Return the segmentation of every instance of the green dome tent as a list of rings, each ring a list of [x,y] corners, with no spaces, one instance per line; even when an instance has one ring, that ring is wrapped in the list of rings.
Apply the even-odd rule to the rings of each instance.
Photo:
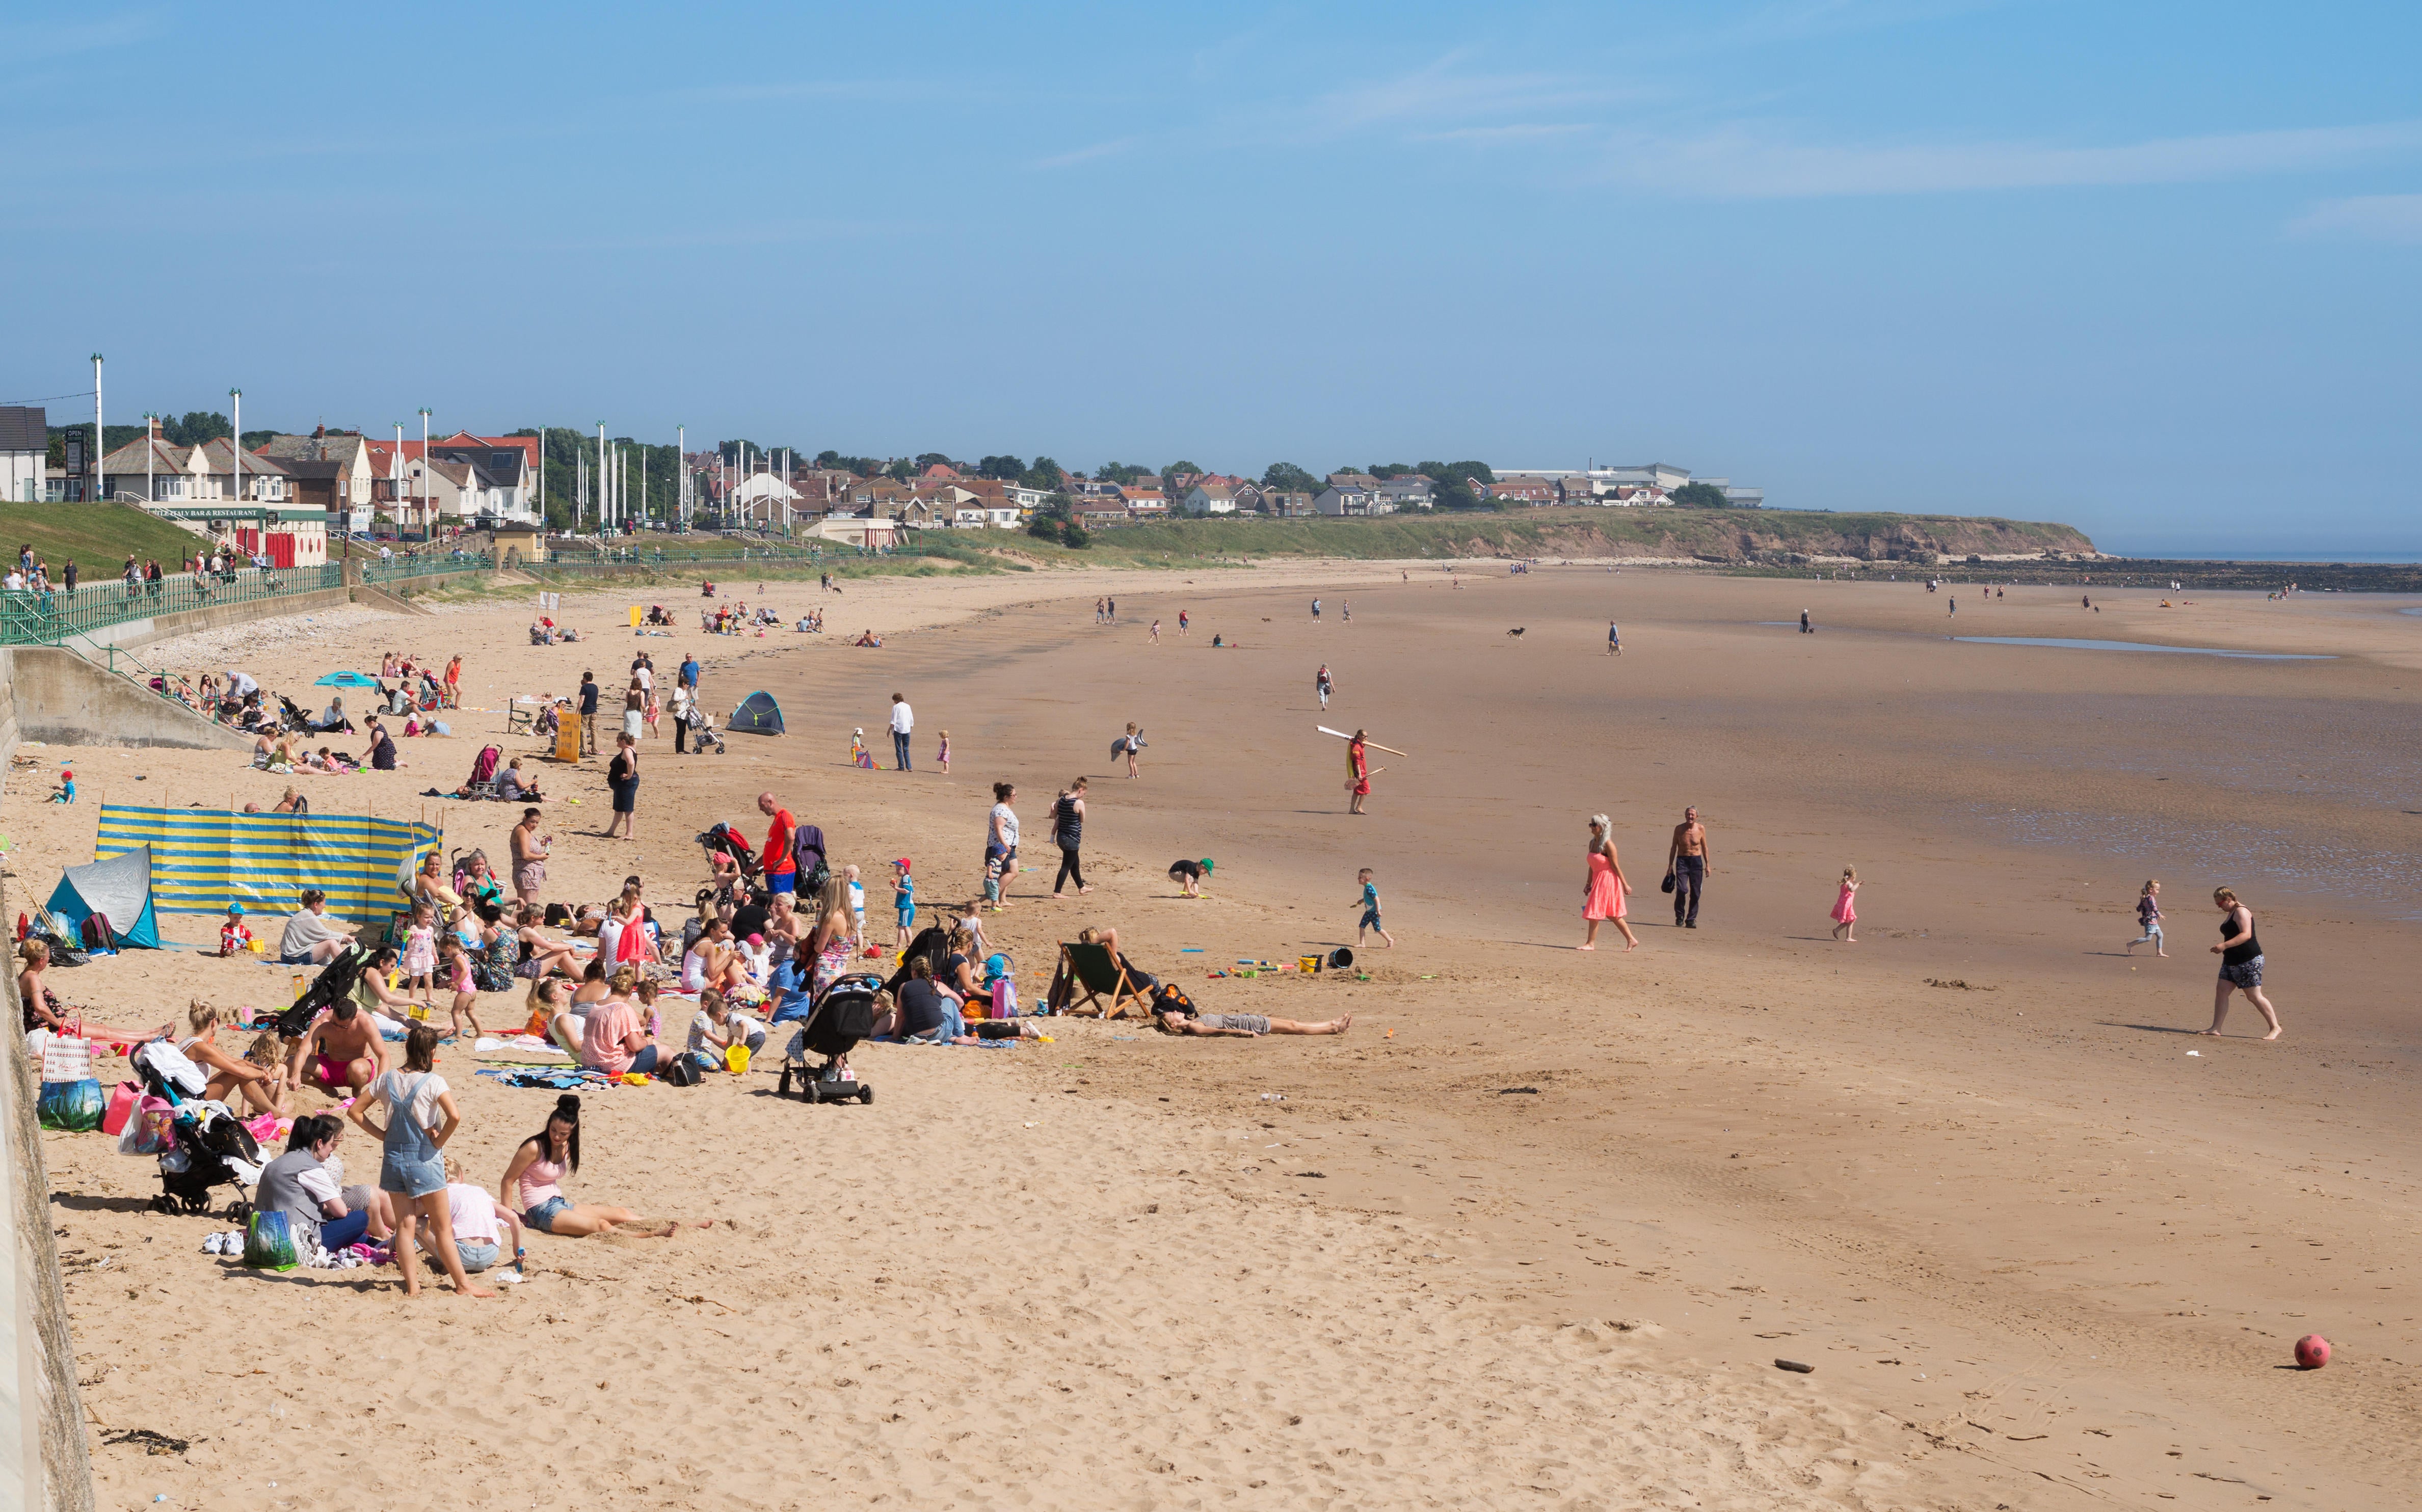
[[[773,697],[762,690],[751,694],[738,706],[727,725],[727,732],[731,733],[778,736],[786,733],[783,716]]]

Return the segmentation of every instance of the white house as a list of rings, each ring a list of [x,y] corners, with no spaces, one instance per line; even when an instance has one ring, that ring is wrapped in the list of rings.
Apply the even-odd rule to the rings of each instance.
[[[46,410],[42,407],[0,407],[0,497],[9,502],[39,502],[44,491],[44,467],[48,444]]]
[[[1204,482],[1196,484],[1184,496],[1183,507],[1186,514],[1204,516],[1235,514],[1238,508],[1235,491],[1225,484]]]
[[[1338,517],[1360,517],[1391,513],[1395,507],[1370,490],[1351,485],[1331,485],[1313,499],[1314,509],[1321,515]]]
[[[1382,481],[1377,495],[1393,508],[1431,508],[1435,500],[1434,481],[1424,475],[1408,473]]]

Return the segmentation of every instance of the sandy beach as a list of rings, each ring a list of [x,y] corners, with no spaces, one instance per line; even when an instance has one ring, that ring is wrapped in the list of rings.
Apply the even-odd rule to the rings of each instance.
[[[1095,923],[1208,1011],[1355,1021],[1343,1037],[1170,1038],[1129,1021],[1046,1020],[1052,1042],[1000,1049],[865,1048],[872,1106],[803,1107],[751,1075],[593,1095],[574,1197],[716,1224],[668,1239],[532,1238],[530,1280],[492,1302],[400,1294],[392,1270],[259,1274],[200,1250],[213,1221],[148,1213],[154,1169],[96,1135],[45,1134],[103,1506],[787,1506],[2403,1507],[2422,1476],[2422,1333],[2411,1244],[2422,1208],[2412,916],[2422,872],[2422,624],[2404,599],[2015,587],[2003,599],[1865,585],[1554,566],[1309,563],[1195,575],[1097,572],[765,585],[785,622],[821,600],[831,634],[704,637],[692,589],[671,635],[633,640],[624,590],[564,595],[582,645],[531,647],[526,601],[260,626],[145,648],[146,662],[193,672],[239,663],[283,691],[393,649],[467,663],[453,737],[403,742],[404,772],[288,779],[220,753],[43,748],[7,784],[8,865],[20,909],[91,853],[100,803],[269,803],[291,782],[322,812],[443,818],[448,846],[501,854],[516,808],[441,800],[504,728],[506,701],[698,652],[718,713],[761,687],[781,701],[790,733],[700,757],[646,741],[636,842],[606,841],[603,763],[545,764],[552,898],[599,900],[630,871],[672,909],[705,877],[695,834],[773,790],[867,873],[870,925],[886,913],[885,863],[914,856],[925,902],[974,895],[991,782],[1016,782],[1026,866],[987,930],[1035,1000],[1059,942]],[[55,973],[56,990],[108,1023],[159,1023],[189,999],[282,1007],[289,971],[171,948]],[[2286,1036],[2269,1044],[2242,1001],[2210,1039],[2218,884],[2257,910]],[[467,1047],[441,1059],[466,1117],[453,1152],[489,1187],[554,1098],[475,1078]],[[1579,954],[1586,816],[1612,815],[1642,948]],[[1714,863],[1699,929],[1676,929],[1657,883],[1683,805],[1700,807]],[[1052,900],[1051,796],[1090,774],[1085,896]],[[915,772],[851,768],[854,725],[878,752],[891,692],[916,706]],[[1346,814],[1342,747],[1319,724],[1394,745],[1364,817]],[[2163,880],[2169,959],[2123,952],[2145,878]],[[1373,867],[1397,948],[1356,941],[1360,866]],[[2316,660],[2005,645],[1953,636],[2138,643]],[[1860,872],[1858,944],[1829,938],[1835,878]],[[1353,971],[1211,976],[1347,946]],[[1207,899],[1177,897],[1172,860],[1214,858]],[[2338,1349],[2325,1371],[2292,1370],[2291,1341],[2318,1331]],[[1134,781],[1108,751],[1130,720],[1150,741]],[[84,790],[75,808],[39,803],[63,759]],[[189,1442],[181,1456],[105,1441],[137,1427]],[[173,941],[212,939],[213,919],[167,915]],[[378,1159],[358,1132],[340,1151],[357,1174]]]

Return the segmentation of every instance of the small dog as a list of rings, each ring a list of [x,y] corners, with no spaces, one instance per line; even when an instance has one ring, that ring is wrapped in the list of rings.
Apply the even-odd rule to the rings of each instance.
[[[1520,638],[1525,632],[1525,627],[1517,627],[1507,630],[1507,638]]]

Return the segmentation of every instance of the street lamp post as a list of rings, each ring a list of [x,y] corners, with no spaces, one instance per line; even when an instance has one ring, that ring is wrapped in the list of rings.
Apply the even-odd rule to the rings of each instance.
[[[240,505],[244,497],[242,469],[241,388],[230,388],[228,394],[231,400],[232,417],[232,434],[230,438],[233,500]]]
[[[425,406],[418,410],[423,429],[423,449],[421,462],[421,500],[420,508],[424,546],[430,543],[433,537],[432,522],[431,518],[430,459],[430,434],[431,410]]]

